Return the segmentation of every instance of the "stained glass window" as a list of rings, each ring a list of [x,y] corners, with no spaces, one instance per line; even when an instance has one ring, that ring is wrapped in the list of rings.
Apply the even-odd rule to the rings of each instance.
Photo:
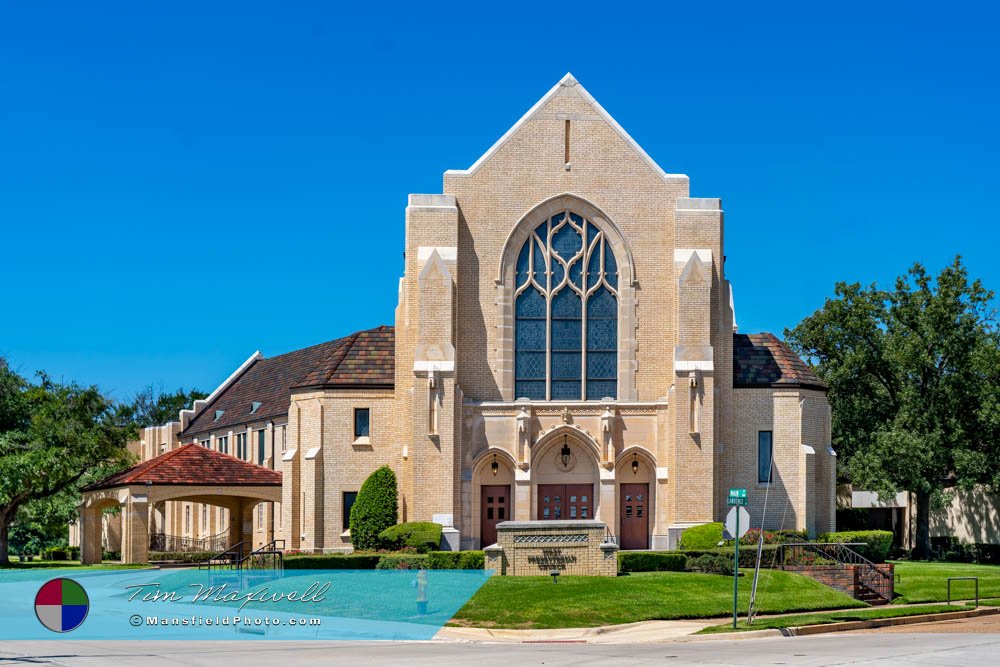
[[[591,223],[575,213],[564,211],[553,216],[536,227],[521,247],[515,269],[515,396],[538,400],[597,400],[617,397],[618,270],[612,249],[604,233]]]

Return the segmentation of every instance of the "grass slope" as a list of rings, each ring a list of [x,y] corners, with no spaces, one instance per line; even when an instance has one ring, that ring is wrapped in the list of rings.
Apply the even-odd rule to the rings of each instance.
[[[549,577],[492,577],[459,611],[451,621],[452,625],[505,628],[541,629],[575,627],[590,627],[653,620],[720,617],[732,613],[732,577],[694,573],[661,572],[657,573],[638,573],[617,578],[562,576],[555,585]],[[803,576],[779,571],[761,572],[757,601],[762,613],[777,613],[867,606],[850,597]],[[751,579],[743,576],[740,580],[739,608],[743,614],[747,609]]]
[[[974,608],[970,605],[924,605],[912,607],[897,607],[889,606],[849,611],[792,615],[768,618],[758,618],[751,627],[745,627],[745,619],[740,619],[736,632],[795,627],[853,621],[900,617],[947,612],[964,611]],[[710,634],[734,631],[731,623],[704,628],[696,634]]]
[[[979,598],[995,597],[1000,596],[1000,566],[956,563],[903,561],[896,563],[895,572],[901,577],[895,588],[898,597],[893,604],[900,604],[947,601],[947,577],[974,576],[979,577]],[[952,582],[952,599],[972,599],[974,595],[975,583],[970,581]]]

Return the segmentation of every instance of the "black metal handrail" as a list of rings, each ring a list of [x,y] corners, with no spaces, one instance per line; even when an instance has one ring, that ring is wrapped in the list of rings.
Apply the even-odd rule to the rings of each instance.
[[[246,549],[251,543],[244,541],[236,544],[222,552],[215,555],[203,562],[199,564],[199,569],[240,569],[240,564],[244,558],[244,553]]]
[[[162,532],[150,534],[149,551],[178,552],[209,551],[223,551],[229,543],[229,530],[227,529],[214,535],[198,538],[173,535]]]
[[[779,546],[781,567],[785,569],[788,565],[787,552],[791,549],[793,558],[801,557],[803,553],[810,552],[841,565],[852,565],[857,573],[857,582],[863,589],[872,593],[886,602],[890,602],[893,594],[893,580],[891,574],[849,547],[867,545],[863,543],[786,543]]]
[[[239,561],[237,568],[241,570],[270,570],[283,571],[283,554],[285,547],[285,540],[281,539],[276,539],[252,551]]]

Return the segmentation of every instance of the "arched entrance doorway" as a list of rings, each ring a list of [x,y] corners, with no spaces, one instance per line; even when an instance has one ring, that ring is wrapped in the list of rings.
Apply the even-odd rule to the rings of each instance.
[[[541,438],[532,452],[531,478],[533,493],[531,518],[537,520],[590,520],[599,518],[600,508],[598,454],[597,445],[587,435],[572,427],[561,427]]]
[[[655,462],[649,452],[641,447],[629,447],[620,455],[615,465],[618,499],[617,533],[620,548],[624,550],[648,549],[655,516],[654,496],[655,492]]]
[[[497,540],[496,526],[501,522],[514,519],[515,498],[514,493],[514,460],[507,451],[497,448],[489,448],[477,460],[474,467],[474,478],[478,482],[473,491],[472,506],[473,534],[478,535],[480,548],[495,544]]]

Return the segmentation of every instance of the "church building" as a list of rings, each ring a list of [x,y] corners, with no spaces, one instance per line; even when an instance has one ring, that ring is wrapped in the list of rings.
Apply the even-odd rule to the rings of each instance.
[[[722,200],[691,197],[688,175],[666,173],[571,75],[566,75],[469,168],[445,172],[441,194],[411,194],[405,213],[405,256],[393,326],[380,326],[277,357],[252,356],[206,400],[183,412],[179,423],[145,430],[139,447],[145,460],[192,442],[282,473],[280,502],[261,502],[238,518],[252,524],[255,544],[283,538],[288,549],[327,552],[350,550],[349,507],[368,474],[386,464],[398,475],[400,520],[440,522],[450,548],[475,549],[495,543],[498,523],[508,520],[600,519],[623,549],[674,549],[684,528],[725,518],[729,488],[747,488],[753,526],[759,526],[767,495],[766,528],[834,531],[836,453],[831,448],[830,410],[824,385],[786,345],[771,334],[737,333],[732,287],[726,278]],[[180,499],[155,508],[150,531],[196,538],[222,534],[236,520],[223,508]]]

